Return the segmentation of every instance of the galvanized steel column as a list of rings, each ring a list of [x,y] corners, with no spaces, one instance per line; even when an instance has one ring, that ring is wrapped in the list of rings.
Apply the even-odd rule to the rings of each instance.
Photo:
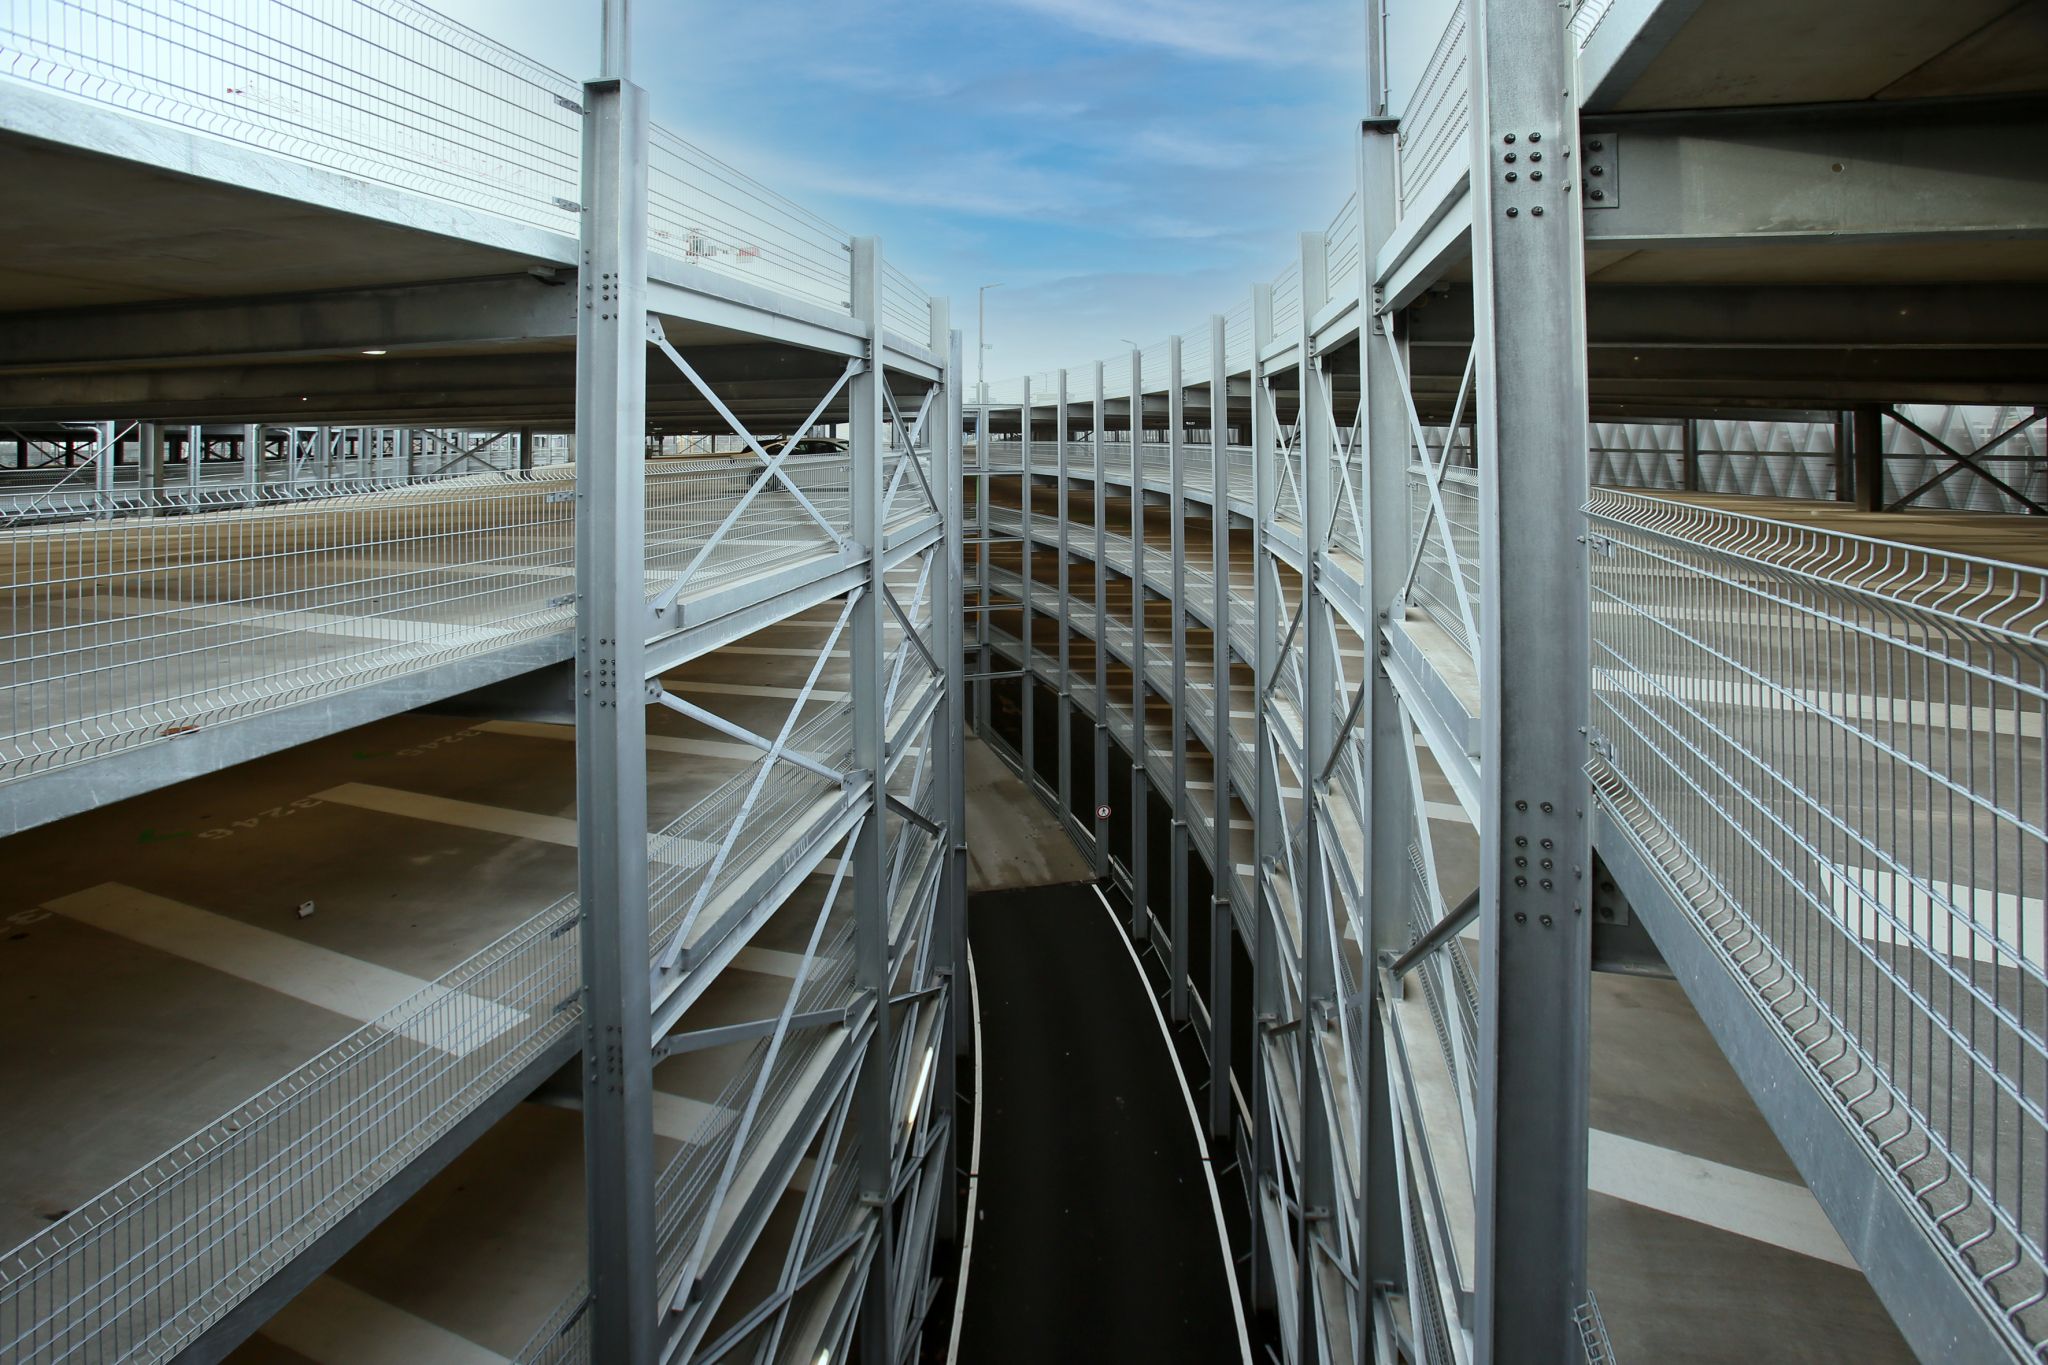
[[[1186,457],[1185,398],[1181,339],[1177,334],[1168,339],[1167,413],[1170,535],[1171,767],[1169,878],[1169,1014],[1176,1023],[1188,1019],[1188,873],[1189,839],[1186,821],[1187,781],[1187,704]]]
[[[991,683],[986,676],[991,670],[990,621],[990,581],[989,510],[991,481],[988,472],[991,463],[989,413],[985,404],[977,409],[976,475],[977,608],[975,614],[977,658],[974,703],[977,730],[985,735],[991,731]]]
[[[1254,680],[1255,754],[1253,947],[1255,1056],[1252,1103],[1254,1135],[1254,1238],[1265,1248],[1265,1256],[1253,1255],[1252,1302],[1260,1311],[1278,1311],[1276,1278],[1270,1262],[1292,1252],[1272,1245],[1260,1205],[1276,1189],[1285,1153],[1274,1141],[1270,1116],[1275,1099],[1267,1077],[1272,1058],[1266,1039],[1285,1009],[1271,879],[1285,829],[1273,764],[1275,756],[1266,696],[1278,673],[1278,621],[1282,608],[1271,563],[1270,528],[1278,499],[1277,415],[1265,390],[1266,368],[1261,356],[1274,334],[1272,286],[1260,283],[1252,288],[1251,431],[1255,494],[1253,533],[1254,591]]]
[[[964,883],[964,721],[958,696],[961,676],[959,559],[960,523],[958,515],[960,416],[958,384],[960,335],[952,330],[946,300],[931,300],[931,348],[945,366],[929,417],[932,455],[931,487],[939,491],[942,526],[937,582],[932,591],[932,648],[941,665],[941,695],[926,739],[933,756],[942,869],[931,931],[934,944],[932,971],[948,988],[941,1025],[944,1037],[934,1064],[934,1123],[945,1123],[944,1151],[939,1164],[947,1182],[938,1197],[938,1235],[949,1245],[958,1246],[960,1209],[952,1186],[958,1151],[956,1058],[965,1050],[969,1032],[964,905],[957,897]]]
[[[1575,142],[1574,54],[1564,13],[1548,0],[1472,0],[1474,141],[1472,166],[1476,441],[1480,459],[1481,979],[1478,1111],[1475,1361],[1564,1362],[1581,1352],[1572,1316],[1584,1299],[1589,941],[1587,870],[1588,581],[1582,508],[1587,488],[1587,396],[1581,210],[1566,152]]]
[[[1060,822],[1064,827],[1072,818],[1070,637],[1071,627],[1069,515],[1069,432],[1067,371],[1062,369],[1057,372],[1055,432],[1057,466],[1056,483],[1058,556],[1057,561],[1057,660],[1058,680],[1056,782]]]
[[[872,1026],[861,1060],[855,1095],[861,1201],[877,1218],[874,1252],[864,1289],[860,1336],[863,1359],[892,1362],[897,1360],[896,1323],[890,1293],[896,1257],[893,1194],[895,1040],[889,1000],[891,986],[889,912],[886,894],[886,724],[884,692],[887,656],[884,628],[884,502],[887,459],[882,430],[884,413],[881,312],[882,261],[877,239],[864,237],[853,240],[851,299],[866,342],[867,364],[848,384],[852,539],[868,553],[867,582],[852,613],[850,627],[850,688],[854,770],[870,782],[870,809],[853,842],[855,979],[872,1008]]]
[[[1023,398],[1020,414],[1021,471],[1020,476],[1020,651],[1018,688],[1022,706],[1020,721],[1020,756],[1027,789],[1035,792],[1039,787],[1035,758],[1035,679],[1033,669],[1033,620],[1032,597],[1033,526],[1032,507],[1034,489],[1032,467],[1033,397],[1029,378],[1023,380]]]
[[[644,445],[646,388],[647,107],[644,92],[622,80],[586,84],[583,154],[584,202],[578,308],[577,423],[582,452],[576,499],[577,649],[576,742],[584,1020],[584,1117],[593,1358],[637,1364],[653,1360],[657,1325],[652,1111],[645,717]]]
[[[264,428],[259,424],[245,424],[242,428],[241,452],[242,466],[242,481],[245,495],[252,504],[259,499],[263,480],[263,454]]]
[[[1211,1083],[1208,1099],[1208,1125],[1212,1138],[1225,1138],[1231,1131],[1231,1097],[1230,1092],[1233,923],[1231,909],[1235,869],[1231,830],[1231,760],[1236,749],[1231,715],[1230,586],[1230,527],[1228,446],[1229,376],[1226,320],[1219,314],[1211,317],[1210,416],[1211,478],[1211,568],[1215,586],[1212,620],[1213,707],[1212,711],[1213,837],[1209,990]]]
[[[1109,820],[1102,813],[1110,809],[1109,768],[1108,630],[1106,536],[1104,524],[1106,455],[1105,448],[1105,365],[1099,361],[1094,364],[1091,443],[1093,478],[1092,492],[1093,536],[1093,600],[1095,631],[1095,674],[1096,704],[1093,753],[1096,811],[1093,827],[1095,834],[1094,865],[1097,878],[1108,877]]]
[[[1334,1122],[1328,1101],[1335,1088],[1322,1080],[1329,1069],[1324,1043],[1334,1024],[1339,992],[1334,959],[1336,931],[1325,875],[1323,842],[1331,836],[1318,801],[1317,778],[1335,747],[1336,668],[1325,577],[1332,503],[1333,432],[1322,390],[1326,382],[1316,350],[1313,318],[1329,299],[1326,240],[1320,232],[1301,234],[1301,291],[1297,357],[1299,450],[1302,466],[1302,537],[1306,570],[1300,636],[1307,666],[1300,704],[1303,849],[1295,868],[1301,882],[1291,888],[1301,923],[1303,1017],[1296,1034],[1300,1045],[1301,1171],[1302,1222],[1299,1241],[1299,1337],[1305,1354],[1328,1305],[1320,1303],[1319,1246],[1335,1247],[1337,1239],[1326,1232],[1336,1213]]]
[[[1409,782],[1409,728],[1380,657],[1379,636],[1400,608],[1410,546],[1407,482],[1411,448],[1403,383],[1387,352],[1389,328],[1399,345],[1398,317],[1380,313],[1370,282],[1371,264],[1398,221],[1398,131],[1394,121],[1368,122],[1359,146],[1362,260],[1360,439],[1366,489],[1364,538],[1365,593],[1374,632],[1367,644],[1363,743],[1368,774],[1364,890],[1368,964],[1409,942],[1410,848],[1417,818]],[[1381,1014],[1368,1003],[1363,1029],[1369,1073],[1360,1093],[1364,1106],[1359,1220],[1366,1282],[1391,1285],[1405,1280],[1404,1229]],[[1377,999],[1377,972],[1370,995]]]
[[[1142,353],[1134,348],[1130,353],[1131,379],[1131,411],[1130,540],[1131,546],[1132,708],[1130,848],[1129,873],[1132,885],[1131,935],[1141,942],[1150,936],[1149,883],[1149,777],[1146,767],[1147,738],[1146,731],[1147,694],[1145,660],[1145,616],[1144,476],[1140,445],[1143,423],[1144,391]]]

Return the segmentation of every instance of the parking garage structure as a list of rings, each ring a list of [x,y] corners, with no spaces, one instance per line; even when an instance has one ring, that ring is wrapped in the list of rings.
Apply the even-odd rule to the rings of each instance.
[[[880,253],[650,121],[615,32],[607,80],[581,85],[418,7],[374,6],[336,27],[283,6],[209,15],[209,42],[148,5],[17,7],[0,115],[9,178],[49,194],[8,226],[9,648],[2,806],[20,904],[10,908],[29,1049],[9,1063],[31,1123],[9,1138],[0,1356],[27,1361],[474,1353],[527,1360],[846,1356],[857,1332],[878,1360],[919,1339],[934,1241],[952,1229],[952,956],[961,890],[952,523],[957,346],[945,314]]]

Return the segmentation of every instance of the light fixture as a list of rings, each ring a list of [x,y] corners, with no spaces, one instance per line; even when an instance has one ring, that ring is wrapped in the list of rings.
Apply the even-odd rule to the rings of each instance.
[[[365,349],[360,353],[366,356],[382,356],[387,354],[387,350],[381,349]]]

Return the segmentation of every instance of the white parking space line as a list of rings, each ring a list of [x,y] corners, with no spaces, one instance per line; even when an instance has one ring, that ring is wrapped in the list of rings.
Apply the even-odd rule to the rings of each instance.
[[[712,1103],[656,1089],[653,1093],[653,1128],[657,1135],[678,1142],[692,1142],[702,1131],[707,1138],[715,1136],[724,1124],[738,1117],[733,1110]],[[717,1125],[707,1131],[704,1127],[709,1122]]]
[[[763,974],[795,979],[803,963],[803,954],[751,946],[739,950],[732,964],[741,969]],[[818,960],[813,958],[813,975],[817,970]]]
[[[1675,675],[1644,675],[1620,670],[1595,668],[1595,691],[1641,694],[1652,699],[1670,697],[1687,703],[1800,715],[1819,712],[1860,727],[1873,724],[1922,728],[1935,727],[1984,735],[2041,739],[2044,725],[2038,712],[1918,699],[1799,688],[1778,689],[1756,680],[1732,676],[1706,678]]]
[[[649,750],[693,756],[727,758],[749,761],[761,758],[763,751],[753,746],[732,741],[699,739],[652,734],[645,739]],[[487,721],[475,727],[486,732],[573,743],[575,736],[573,725],[541,722]]]
[[[1828,890],[1834,915],[1867,942],[1891,944],[1922,940],[1937,954],[2015,967],[2022,955],[2038,969],[2048,965],[2043,949],[2048,943],[2048,908],[2042,899],[1968,885],[1931,881],[1924,888],[1912,879],[1887,869],[1822,865],[1821,877]]]
[[[314,794],[319,800],[395,816],[525,838],[571,848],[578,846],[575,819],[542,815],[371,784],[348,783]],[[649,835],[650,856],[679,867],[695,867],[711,857],[713,847],[701,841]]]
[[[119,883],[110,882],[46,902],[45,908],[92,927],[368,1024],[409,1000],[415,1005],[398,1024],[397,1033],[460,1057],[526,1020],[521,1012],[329,949]]]
[[[1589,1188],[1595,1192],[1803,1255],[1853,1269],[1857,1264],[1810,1192],[1802,1186],[1596,1129],[1589,1132]]]
[[[687,679],[677,679],[664,682],[670,691],[714,695],[779,698],[793,700],[802,694],[802,688],[759,684],[724,683]],[[845,700],[848,694],[844,690],[819,687],[810,692],[811,702],[833,702]]]
[[[434,1323],[354,1288],[330,1274],[314,1280],[261,1328],[261,1335],[274,1343],[324,1365],[342,1365],[350,1361],[377,1360],[416,1362],[420,1365],[505,1365],[506,1358]]]

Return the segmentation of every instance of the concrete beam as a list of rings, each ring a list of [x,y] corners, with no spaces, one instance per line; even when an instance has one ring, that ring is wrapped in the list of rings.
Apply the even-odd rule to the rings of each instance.
[[[528,274],[456,282],[249,299],[235,299],[13,315],[0,338],[0,371],[44,372],[183,363],[222,363],[330,355],[354,360],[369,349],[401,356],[412,349],[495,345],[575,336],[575,296],[573,271],[560,280],[547,282]]]

